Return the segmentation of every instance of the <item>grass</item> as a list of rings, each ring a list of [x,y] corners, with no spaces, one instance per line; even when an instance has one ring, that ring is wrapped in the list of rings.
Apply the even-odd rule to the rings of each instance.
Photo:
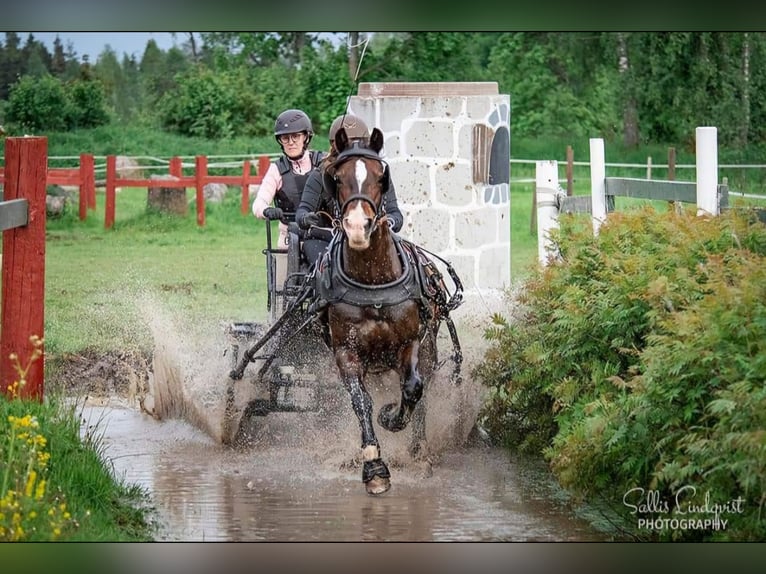
[[[99,195],[95,212],[90,212],[85,222],[79,222],[74,205],[63,218],[49,220],[46,248],[46,346],[49,353],[75,352],[85,348],[111,350],[135,347],[146,350],[151,344],[150,332],[142,323],[142,302],[151,297],[172,311],[189,315],[197,324],[234,320],[255,320],[265,315],[265,268],[261,250],[265,242],[265,225],[250,214],[241,215],[238,194],[230,192],[222,204],[208,204],[206,208],[206,226],[197,226],[193,203],[185,218],[146,211],[146,189],[124,189],[117,197],[115,226],[109,230],[103,228],[103,197]],[[187,190],[188,198],[192,199],[193,190]]]
[[[0,476],[5,477],[0,483],[0,540],[33,541],[150,541],[154,533],[153,510],[147,503],[149,494],[139,487],[116,479],[106,461],[99,435],[80,436],[79,419],[76,408],[58,396],[48,396],[44,402],[0,396]]]

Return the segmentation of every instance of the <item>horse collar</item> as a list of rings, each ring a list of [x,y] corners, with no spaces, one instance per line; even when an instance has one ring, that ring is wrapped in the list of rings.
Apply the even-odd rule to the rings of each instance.
[[[402,247],[399,240],[394,240],[397,252],[403,265],[403,274],[395,280],[386,284],[374,285],[361,283],[348,276],[342,269],[341,251],[345,242],[339,241],[333,242],[323,260],[317,275],[316,282],[317,293],[320,299],[329,303],[342,302],[361,307],[373,306],[377,308],[396,305],[407,300],[420,300],[422,295],[418,276],[408,254]]]

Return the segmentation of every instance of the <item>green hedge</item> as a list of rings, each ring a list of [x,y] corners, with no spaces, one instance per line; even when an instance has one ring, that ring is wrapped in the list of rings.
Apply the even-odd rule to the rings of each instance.
[[[492,345],[475,373],[490,390],[482,421],[493,436],[511,447],[545,454],[561,484],[586,500],[607,501],[637,538],[685,540],[766,540],[766,260],[766,228],[749,209],[732,210],[717,218],[645,209],[611,215],[594,238],[589,221],[566,216],[554,236],[562,258],[530,276],[509,319],[498,316],[486,334]],[[717,530],[676,522],[657,528],[639,528],[639,519],[712,519],[717,515],[727,526]],[[645,506],[649,497],[658,504]]]

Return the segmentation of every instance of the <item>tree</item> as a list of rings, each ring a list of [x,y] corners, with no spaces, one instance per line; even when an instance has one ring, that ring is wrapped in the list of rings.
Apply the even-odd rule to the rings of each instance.
[[[19,47],[20,45],[20,37],[14,32],[5,32],[5,44],[0,61],[0,99],[7,99],[12,85],[22,76],[24,71],[22,63],[22,59]]]
[[[50,72],[57,78],[63,78],[66,70],[66,59],[62,42],[58,35],[57,35],[54,40],[53,44],[54,50],[51,62]]]

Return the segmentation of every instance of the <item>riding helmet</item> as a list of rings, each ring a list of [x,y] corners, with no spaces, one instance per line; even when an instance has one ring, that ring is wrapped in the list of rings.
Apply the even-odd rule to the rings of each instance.
[[[307,132],[307,137],[306,146],[309,143],[314,133],[312,123],[307,114],[301,110],[297,109],[289,109],[284,111],[277,117],[274,129],[274,134],[277,139],[280,135],[304,132]]]
[[[350,114],[344,114],[337,117],[332,123],[329,132],[329,139],[332,143],[337,132],[341,126],[345,128],[348,139],[365,138],[370,138],[370,133],[368,127],[364,121],[357,116]]]

